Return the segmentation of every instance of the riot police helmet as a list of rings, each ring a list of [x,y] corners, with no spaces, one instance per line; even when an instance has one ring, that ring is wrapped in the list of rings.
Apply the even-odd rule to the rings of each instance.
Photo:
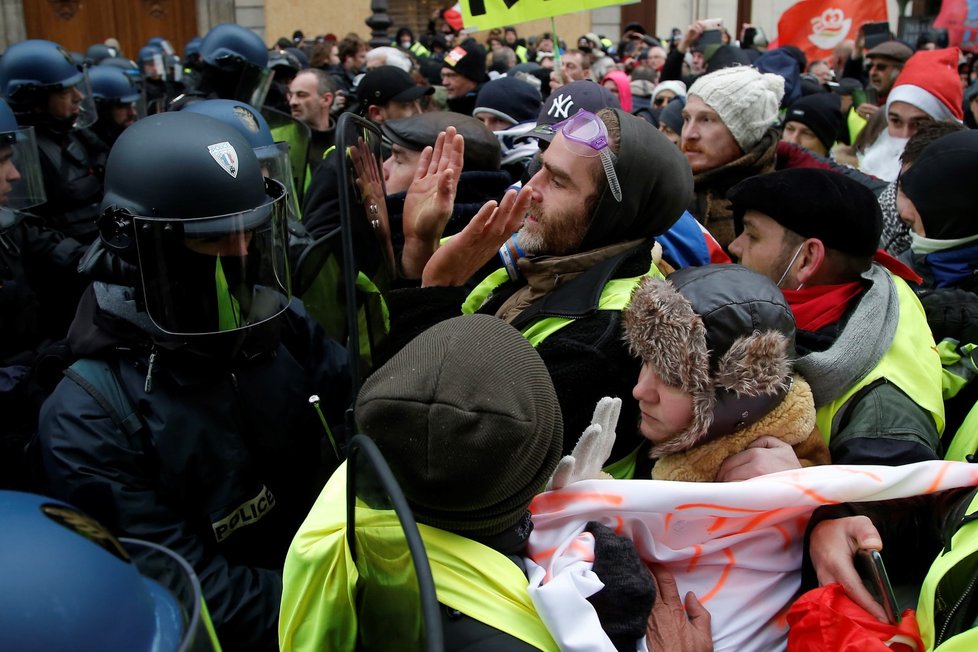
[[[275,317],[287,308],[291,289],[287,259],[287,194],[282,183],[263,177],[261,165],[249,142],[235,129],[207,115],[186,111],[158,114],[138,121],[121,135],[111,150],[106,166],[105,193],[100,209],[99,226],[101,238],[106,247],[138,266],[141,278],[141,299],[150,318],[163,333],[178,335],[207,334],[246,329]]]

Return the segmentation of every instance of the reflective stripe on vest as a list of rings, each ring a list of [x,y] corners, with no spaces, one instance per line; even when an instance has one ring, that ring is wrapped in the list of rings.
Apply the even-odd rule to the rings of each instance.
[[[940,435],[944,428],[944,407],[941,393],[942,373],[940,358],[935,346],[921,347],[920,341],[932,340],[923,308],[910,287],[901,279],[889,274],[896,288],[899,305],[899,320],[893,342],[874,369],[834,401],[816,408],[816,423],[826,443],[830,442],[846,404],[858,391],[881,378],[887,379],[909,396],[913,402],[930,413]]]
[[[629,304],[633,290],[646,275],[659,279],[665,279],[654,263],[645,275],[635,277],[609,280],[605,285],[600,296],[597,308],[600,310],[621,311]],[[492,292],[509,279],[506,269],[498,269],[488,276],[471,291],[462,306],[462,314],[473,314],[479,310]],[[527,326],[521,333],[535,348],[548,337],[574,321],[576,319],[548,316],[543,316]]]
[[[932,564],[923,582],[916,612],[916,616],[926,651],[955,652],[969,652],[978,649],[978,628],[973,628],[962,632],[946,640],[935,649],[935,642],[940,633],[936,630],[934,606],[938,587],[942,579],[950,573],[956,565],[972,555],[978,553],[978,520],[963,524],[952,536],[949,548],[943,551]],[[968,507],[967,514],[971,515],[978,511],[978,496],[976,496]],[[964,604],[957,607],[963,608]]]

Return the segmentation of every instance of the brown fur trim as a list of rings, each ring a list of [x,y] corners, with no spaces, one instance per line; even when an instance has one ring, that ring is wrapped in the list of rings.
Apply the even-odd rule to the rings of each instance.
[[[657,459],[652,474],[653,479],[707,482],[714,481],[721,465],[729,457],[746,449],[751,443],[764,436],[772,436],[792,445],[803,467],[830,462],[828,448],[815,425],[816,414],[811,388],[802,376],[796,375],[789,392],[782,402],[755,424],[736,432],[682,452]]]
[[[714,380],[716,386],[732,391],[741,396],[752,396],[771,395],[787,390],[791,369],[791,365],[787,355],[789,340],[784,334],[778,331],[770,330],[762,333],[756,332],[749,336],[738,338],[719,360]]]
[[[667,385],[682,389],[693,396],[693,419],[688,428],[671,439],[651,449],[653,457],[689,448],[706,432],[711,424],[715,402],[715,394],[709,370],[709,351],[707,347],[705,326],[686,299],[668,282],[648,277],[644,279],[633,293],[630,304],[624,313],[624,338],[632,354],[651,366]]]

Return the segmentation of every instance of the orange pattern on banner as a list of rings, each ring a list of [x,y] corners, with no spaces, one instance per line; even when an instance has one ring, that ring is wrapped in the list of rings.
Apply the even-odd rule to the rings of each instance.
[[[855,39],[859,28],[863,23],[888,21],[886,0],[802,0],[784,12],[778,22],[778,44],[782,46],[787,45],[795,45],[803,51],[809,61],[828,58],[836,45],[846,39]]]
[[[674,574],[681,595],[691,590],[709,609],[718,652],[763,652],[784,647],[790,605],[796,600],[802,556],[802,542],[810,514],[821,505],[864,500],[885,500],[978,484],[977,465],[955,462],[925,462],[899,467],[824,466],[788,471],[734,483],[670,483],[655,481],[587,481],[537,496],[532,505],[534,528],[528,543],[529,562],[542,569],[528,588],[539,613],[559,644],[586,641],[598,646],[606,637],[594,633],[594,641],[580,628],[589,621],[581,619],[591,581],[569,581],[547,586],[557,576],[583,577],[590,572],[594,557],[594,539],[582,530],[588,521],[599,520],[633,541],[646,564],[661,564]],[[745,603],[753,606],[749,613],[744,608]]]

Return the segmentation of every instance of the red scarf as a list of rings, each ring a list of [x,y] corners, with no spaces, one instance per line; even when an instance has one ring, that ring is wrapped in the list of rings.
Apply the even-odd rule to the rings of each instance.
[[[813,332],[838,321],[845,313],[850,303],[863,292],[863,284],[859,280],[853,282],[835,285],[819,285],[797,290],[783,290],[784,295],[793,313],[798,330]]]
[[[860,280],[844,284],[815,286],[799,290],[782,290],[794,315],[797,330],[813,332],[838,321],[845,313],[852,301],[861,294],[863,286]],[[909,282],[920,284],[923,280],[911,268],[879,248],[874,256],[874,260],[895,275]]]

